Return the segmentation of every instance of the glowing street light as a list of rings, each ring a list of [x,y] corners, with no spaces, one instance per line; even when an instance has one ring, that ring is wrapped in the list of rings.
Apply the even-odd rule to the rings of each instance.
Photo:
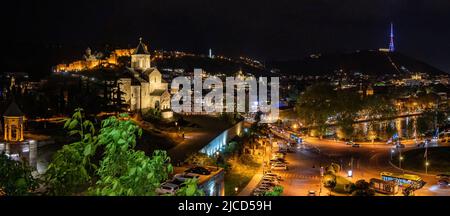
[[[428,174],[428,166],[430,165],[428,161],[427,162],[426,160],[425,165],[426,174]]]
[[[347,175],[347,176],[351,178],[353,175],[353,174],[352,170],[348,170]]]
[[[403,155],[402,157],[400,153],[399,160],[399,168],[402,169],[401,167],[401,163],[404,158]]]

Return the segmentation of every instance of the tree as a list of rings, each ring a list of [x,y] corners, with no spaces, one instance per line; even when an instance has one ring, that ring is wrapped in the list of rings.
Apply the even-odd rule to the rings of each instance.
[[[427,112],[423,112],[422,115],[418,116],[417,119],[417,124],[416,126],[417,130],[420,134],[424,134],[434,127],[435,117],[435,112],[429,111],[425,111]]]
[[[182,187],[176,192],[176,196],[203,196],[205,195],[204,191],[198,188],[198,179],[188,179],[182,183]]]
[[[354,134],[354,129],[353,124],[354,120],[351,118],[338,118],[338,125],[339,127],[337,132],[338,138],[343,139],[352,139],[352,138]]]
[[[362,179],[363,180],[358,180],[355,184],[354,189],[352,195],[353,196],[373,196],[375,195],[375,191],[374,190],[370,188],[370,184],[364,180]]]
[[[136,137],[142,135],[142,130],[130,120],[122,120],[129,117],[125,114],[120,114],[120,119],[114,116],[110,117],[102,122],[102,128],[98,137],[99,145],[103,146],[105,150],[104,154],[97,172],[99,178],[95,185],[90,190],[92,194],[104,196],[118,196],[122,195],[131,196],[156,195],[155,191],[159,186],[162,181],[167,179],[169,174],[173,171],[172,165],[170,163],[170,159],[165,151],[156,150],[151,157],[147,157],[144,152],[134,150],[136,143]]]
[[[340,172],[341,168],[339,164],[333,163],[330,164],[330,165],[326,167],[325,172],[326,170],[326,173],[332,174],[334,175]]]
[[[396,115],[397,111],[388,98],[386,98],[379,96],[375,96],[377,97],[371,97],[366,99],[362,107],[362,113],[364,113],[368,118],[369,119],[377,119],[388,118]]]
[[[336,120],[337,126],[339,127],[339,131],[338,135],[342,138],[346,139],[350,139],[353,137],[354,129],[353,124],[357,117],[359,112],[362,107],[362,102],[359,94],[353,91],[338,91],[337,96],[334,103],[333,103],[336,110],[337,117]]]
[[[69,195],[77,192],[82,191],[82,187],[88,185],[95,167],[90,161],[93,155],[95,154],[97,145],[97,138],[95,135],[95,129],[91,121],[85,119],[84,112],[82,108],[77,108],[71,118],[65,121],[64,128],[69,130],[69,136],[75,135],[80,137],[78,141],[65,146],[55,154],[44,175],[44,179],[49,193],[53,195]]]
[[[393,137],[393,136],[396,132],[395,128],[389,123],[386,126],[385,132],[386,134],[386,138],[389,139]]]
[[[327,173],[323,178],[323,186],[329,190],[329,194],[331,197],[331,194],[332,190],[336,187],[337,183],[337,179],[335,175],[330,173]]]
[[[301,94],[297,100],[296,109],[298,115],[302,122],[307,126],[311,128],[317,128],[320,138],[324,135],[327,127],[327,121],[332,115],[336,113],[334,104],[336,96],[336,92],[334,91],[332,86],[328,84],[318,84],[309,87]]]
[[[215,161],[210,157],[206,154],[202,153],[194,153],[190,155],[189,155],[187,159],[186,160],[187,163],[190,164],[201,166],[213,166],[215,163]]]
[[[20,196],[29,195],[33,194],[33,191],[37,188],[39,184],[38,180],[33,177],[31,173],[31,168],[23,161],[16,161],[9,158],[9,157],[2,153],[0,156],[0,193],[9,196]]]
[[[143,119],[150,122],[156,122],[160,120],[161,120],[162,116],[161,115],[161,110],[153,108],[151,108],[144,112]]]
[[[281,196],[284,190],[285,189],[281,186],[276,186],[270,191],[268,191],[264,193],[264,196]]]

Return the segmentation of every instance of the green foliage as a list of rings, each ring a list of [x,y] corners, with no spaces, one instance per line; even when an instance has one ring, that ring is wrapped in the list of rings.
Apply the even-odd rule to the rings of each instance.
[[[338,173],[339,173],[341,168],[339,164],[333,163],[330,164],[330,165],[325,168],[326,173],[332,174],[334,175]]]
[[[201,166],[211,166],[215,165],[215,160],[207,155],[208,154],[200,153],[195,153],[190,155],[189,155],[187,159],[186,160],[187,163],[189,164]]]
[[[386,127],[385,131],[386,135],[387,140],[388,139],[393,137],[393,136],[396,132],[395,128],[390,124],[387,124]]]
[[[355,187],[354,185],[352,196],[373,196],[375,195],[375,191],[374,190],[370,188],[370,183],[369,183],[362,179],[363,180],[359,180],[355,183]]]
[[[161,112],[162,111],[158,109],[150,108],[143,114],[143,119],[150,122],[155,122],[160,121],[162,117]]]
[[[331,196],[331,191],[336,187],[337,183],[337,177],[333,174],[330,173],[326,174],[323,178],[323,186],[329,190]]]
[[[203,191],[202,190],[198,188],[198,180],[196,179],[189,179],[182,183],[182,187],[177,191],[176,195],[179,196],[203,196],[205,195]]]
[[[319,133],[319,136],[324,136],[326,128],[326,123],[328,119],[331,115],[335,114],[335,109],[334,102],[336,97],[336,93],[333,89],[333,87],[327,84],[319,84],[308,87],[306,91],[301,94],[297,101],[296,107],[297,113],[300,118],[306,126],[316,127]]]
[[[344,190],[345,192],[350,194],[354,192],[353,191],[357,188],[356,187],[354,183],[348,183],[350,184],[345,184],[344,186]]]
[[[268,191],[264,193],[264,196],[281,196],[284,190],[285,189],[281,186],[276,186],[270,191]]]
[[[100,145],[104,146],[105,151],[99,167],[97,171],[99,178],[95,185],[90,190],[92,194],[106,196],[122,196],[120,195],[132,196],[155,195],[155,189],[159,186],[162,181],[167,179],[169,174],[173,171],[172,165],[170,163],[170,159],[165,151],[155,151],[151,157],[147,157],[144,152],[134,150],[136,143],[136,137],[142,135],[142,130],[130,120],[121,120],[113,116],[107,119],[102,122],[102,128],[98,137],[98,141]],[[127,114],[122,114],[120,118],[127,118]]]
[[[361,111],[364,114],[370,119],[377,119],[388,118],[396,115],[397,113],[395,107],[389,99],[389,98],[379,96],[375,96],[369,98],[365,100]]]
[[[3,192],[3,194],[9,196],[20,196],[29,195],[33,194],[33,191],[37,188],[39,184],[37,180],[33,177],[31,173],[31,169],[25,162],[21,161],[16,161],[9,158],[3,153],[0,156],[0,196]]]
[[[83,109],[78,108],[69,120],[68,118],[64,124],[64,128],[67,129],[70,136],[76,135],[80,137],[79,141],[65,146],[55,154],[44,175],[44,179],[49,193],[53,195],[70,195],[80,191],[84,186],[88,185],[95,167],[90,161],[93,155],[95,154],[97,145],[97,138],[95,135],[95,129],[91,121],[85,119]]]

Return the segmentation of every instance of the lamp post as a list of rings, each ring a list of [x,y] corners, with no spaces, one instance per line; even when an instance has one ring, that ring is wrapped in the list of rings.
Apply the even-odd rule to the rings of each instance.
[[[425,169],[427,175],[428,173],[428,169],[429,163],[427,160],[425,163]]]
[[[399,168],[402,169],[401,167],[401,163],[404,158],[403,159],[403,155],[402,157],[400,153],[399,160]]]
[[[218,162],[220,154],[218,150],[216,153],[216,168],[218,171],[219,167],[219,160]]]

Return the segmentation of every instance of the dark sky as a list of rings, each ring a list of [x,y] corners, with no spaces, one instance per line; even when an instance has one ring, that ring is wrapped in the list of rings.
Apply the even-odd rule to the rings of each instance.
[[[115,47],[135,46],[141,35],[149,44],[151,49],[182,50],[206,54],[210,47],[216,53],[233,56],[244,55],[263,60],[297,59],[314,52],[336,52],[386,47],[388,43],[388,26],[392,20],[395,25],[397,50],[401,52],[429,63],[450,73],[450,0],[293,0],[289,1],[277,0],[268,1],[262,0],[233,1],[229,0],[181,0],[177,1],[163,0],[159,1],[147,0],[74,1],[14,0],[4,4],[0,9],[2,46],[1,71],[26,71],[32,73],[42,73],[49,65],[56,64],[61,60],[77,57],[88,46],[98,49],[108,44]]]

